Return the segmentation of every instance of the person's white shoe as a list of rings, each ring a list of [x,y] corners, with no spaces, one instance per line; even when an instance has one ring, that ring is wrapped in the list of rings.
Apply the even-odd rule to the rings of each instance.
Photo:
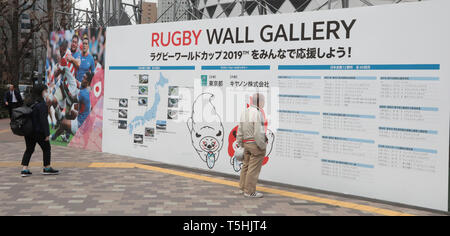
[[[251,194],[244,193],[244,196],[250,198],[262,198],[263,196],[263,194],[258,192],[255,192]]]
[[[242,190],[235,190],[234,193],[237,194],[242,194],[240,195],[244,194],[244,191]]]

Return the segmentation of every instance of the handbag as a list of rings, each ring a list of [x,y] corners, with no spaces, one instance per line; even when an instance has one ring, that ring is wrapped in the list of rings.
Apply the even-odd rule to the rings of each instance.
[[[240,147],[236,148],[236,149],[233,157],[238,161],[242,162],[244,159],[244,149],[243,147]]]

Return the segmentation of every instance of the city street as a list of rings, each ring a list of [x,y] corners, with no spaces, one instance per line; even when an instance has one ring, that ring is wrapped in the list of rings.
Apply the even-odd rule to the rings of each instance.
[[[74,149],[64,147],[52,146],[52,166],[60,170],[60,176],[41,176],[42,154],[38,146],[32,158],[31,170],[34,175],[24,178],[20,176],[20,162],[25,146],[22,138],[11,134],[7,120],[0,120],[0,215],[172,215],[195,216],[223,215],[230,216],[304,215],[319,216],[335,215],[350,216],[417,215],[421,216],[436,215],[446,215],[442,213],[423,210],[351,197],[268,183],[259,184],[257,189],[265,194],[263,199],[248,199],[236,193],[238,180],[237,176],[226,176],[209,172],[173,166],[141,159]]]

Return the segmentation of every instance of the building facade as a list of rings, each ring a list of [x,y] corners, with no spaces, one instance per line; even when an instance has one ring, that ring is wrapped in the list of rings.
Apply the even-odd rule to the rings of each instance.
[[[163,22],[182,21],[189,20],[191,14],[188,12],[191,12],[191,4],[190,0],[158,0],[158,22]]]
[[[157,7],[156,3],[146,2],[142,2],[142,9],[141,20],[141,24],[154,23],[155,23],[158,17]]]
[[[332,1],[326,0],[191,0],[190,3],[195,16],[193,19],[206,19],[232,17],[274,14],[289,13],[307,11],[326,10],[330,9],[358,7],[409,2],[416,2],[420,0],[330,0]]]
[[[103,21],[106,25],[110,26],[125,25],[131,25],[130,17],[129,17],[124,8],[122,2],[122,0],[103,0],[102,2],[101,0],[102,6],[102,11]]]

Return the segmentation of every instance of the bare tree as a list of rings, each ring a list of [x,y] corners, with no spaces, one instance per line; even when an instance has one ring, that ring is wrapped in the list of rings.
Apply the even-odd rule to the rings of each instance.
[[[23,62],[25,58],[30,56],[33,49],[44,46],[41,44],[33,44],[32,41],[35,33],[40,31],[41,27],[49,22],[49,19],[40,15],[35,14],[33,10],[37,0],[24,1],[18,0],[1,0],[0,5],[1,18],[0,25],[0,33],[2,40],[0,43],[0,47],[3,52],[5,57],[0,62],[0,67],[3,67],[7,75],[10,82],[11,83],[17,86],[19,83],[19,76],[20,66]],[[21,19],[29,17],[30,23],[26,30],[21,30]]]
[[[47,15],[47,16],[50,20],[50,17],[53,17],[54,11],[53,2],[54,1],[50,0],[45,1],[47,2],[47,9],[43,9],[45,13],[46,11]],[[46,29],[47,32],[49,33],[52,28],[53,30],[53,21],[50,21],[47,26]]]
[[[79,21],[82,17],[80,13],[78,12],[74,12],[73,9],[75,9],[76,4],[80,2],[82,0],[58,0],[53,8],[54,12],[52,16],[53,20],[51,29],[54,30],[65,30],[72,29],[75,27],[75,23]],[[57,11],[54,11],[56,7]]]
[[[42,6],[38,0],[0,0],[0,51],[4,56],[0,61],[0,67],[6,74],[6,80],[13,84],[18,85],[21,68],[26,58],[31,58],[33,50],[40,48],[44,52],[48,38],[52,30],[69,29],[73,29],[80,20],[82,16],[77,12],[74,14],[75,5],[81,0],[57,0],[59,1],[46,0],[46,7]],[[37,66],[35,62],[45,60],[44,55],[33,55],[34,57],[30,65],[33,69]],[[30,25],[23,31],[21,25],[23,17],[30,18]]]

